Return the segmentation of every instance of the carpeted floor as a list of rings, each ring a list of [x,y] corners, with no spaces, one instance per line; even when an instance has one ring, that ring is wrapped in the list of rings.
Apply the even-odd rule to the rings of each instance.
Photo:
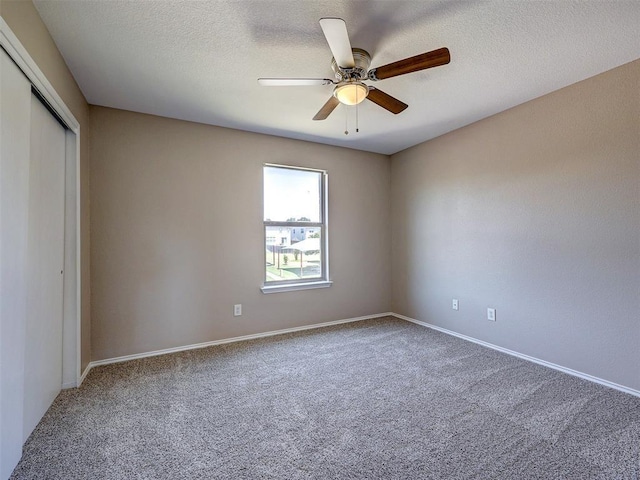
[[[385,318],[94,368],[80,388],[62,392],[25,445],[24,454],[11,479],[549,479],[638,479],[640,475],[640,398],[624,394],[401,320]]]

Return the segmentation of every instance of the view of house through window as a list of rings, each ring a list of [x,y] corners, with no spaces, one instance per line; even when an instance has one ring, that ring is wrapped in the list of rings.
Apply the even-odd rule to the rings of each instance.
[[[327,279],[325,239],[326,232],[325,195],[326,171],[271,165],[264,165],[264,221],[265,243],[265,283],[276,284],[292,284]]]

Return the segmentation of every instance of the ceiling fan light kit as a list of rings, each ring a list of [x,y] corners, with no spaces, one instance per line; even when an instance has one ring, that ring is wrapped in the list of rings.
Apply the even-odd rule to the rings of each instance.
[[[289,78],[258,78],[258,84],[265,86],[283,86],[335,85],[333,95],[313,118],[313,120],[325,120],[340,103],[347,105],[357,105],[367,99],[396,115],[406,109],[408,105],[374,87],[367,86],[364,81],[376,81],[443,65],[450,63],[450,54],[448,48],[442,48],[397,61],[380,67],[369,69],[371,57],[367,51],[359,48],[352,48],[344,20],[337,18],[321,18],[320,24],[333,56],[331,63],[337,82],[329,79]]]
[[[367,96],[369,92],[369,87],[365,84],[358,81],[352,82],[342,82],[335,87],[333,94],[339,101],[341,103],[347,105],[355,105],[361,103]]]

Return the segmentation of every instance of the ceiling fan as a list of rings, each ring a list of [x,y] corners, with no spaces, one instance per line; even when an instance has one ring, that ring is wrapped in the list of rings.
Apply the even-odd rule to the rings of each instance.
[[[331,64],[336,80],[324,78],[259,78],[258,83],[263,86],[304,86],[335,85],[333,94],[313,118],[313,120],[325,120],[339,104],[356,105],[367,99],[396,115],[405,110],[408,105],[375,87],[364,84],[365,80],[376,81],[447,64],[451,61],[448,48],[442,48],[397,61],[380,67],[369,69],[371,57],[367,51],[357,48],[352,48],[344,20],[339,18],[321,18],[320,24],[333,56]]]

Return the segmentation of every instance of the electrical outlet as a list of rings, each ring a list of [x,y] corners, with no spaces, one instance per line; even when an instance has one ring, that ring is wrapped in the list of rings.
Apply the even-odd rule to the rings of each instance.
[[[487,319],[491,321],[496,321],[496,309],[492,308],[487,308]]]
[[[452,302],[452,309],[457,311],[459,308],[458,299],[453,299]]]
[[[242,314],[242,306],[241,304],[237,304],[235,305],[234,306],[234,316],[241,316]]]

